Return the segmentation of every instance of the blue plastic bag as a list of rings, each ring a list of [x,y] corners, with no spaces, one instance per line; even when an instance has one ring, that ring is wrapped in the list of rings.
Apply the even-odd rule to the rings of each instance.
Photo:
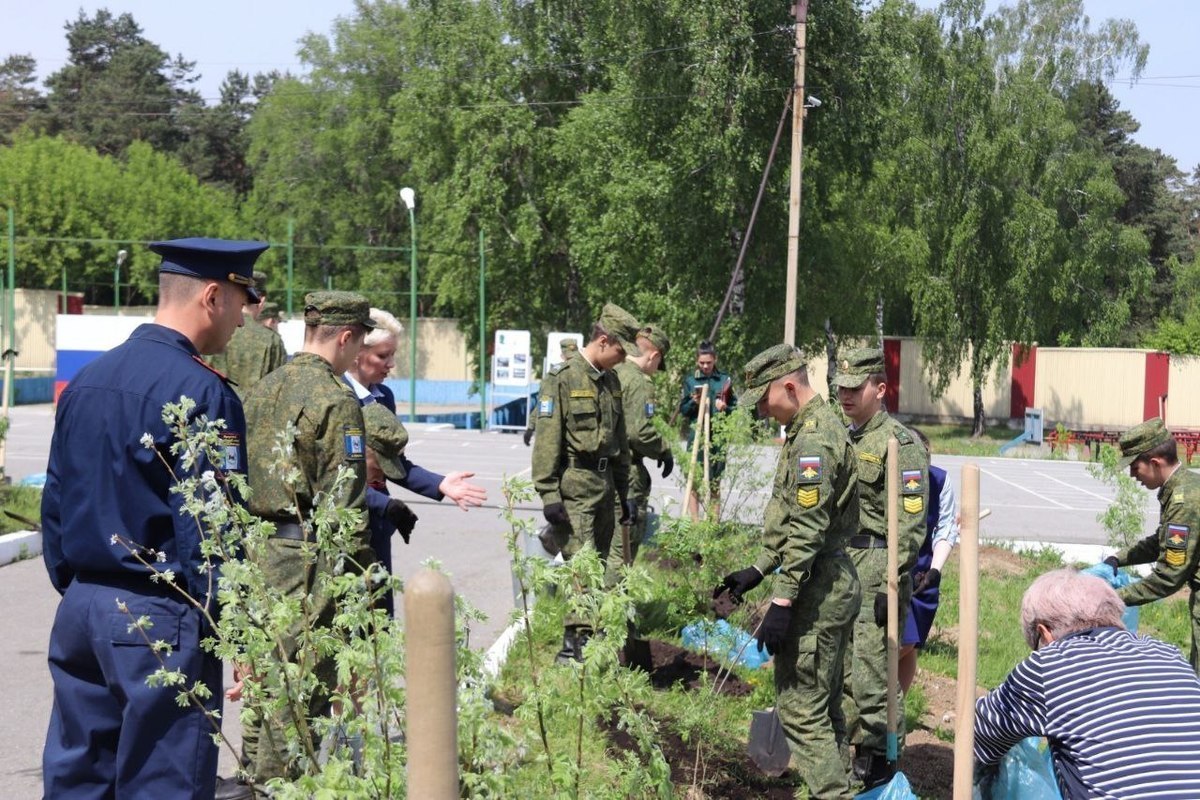
[[[681,635],[683,646],[698,652],[706,652],[715,656],[727,664],[738,664],[752,668],[760,668],[769,658],[765,651],[760,652],[756,643],[748,633],[731,625],[725,620],[700,620],[683,628]]]
[[[903,773],[897,773],[889,782],[856,796],[855,800],[920,800],[913,792],[909,782]]]
[[[1062,796],[1058,787],[1048,746],[1040,737],[1031,737],[1023,740],[1007,752],[999,766],[998,774],[984,786],[976,784],[973,794],[975,800],[1061,800]]]
[[[1102,562],[1082,570],[1083,573],[1100,578],[1105,581],[1116,590],[1135,583],[1138,579],[1123,571],[1118,571],[1115,575],[1111,566]],[[1135,634],[1138,628],[1140,611],[1140,606],[1127,606],[1121,620],[1128,631]]]

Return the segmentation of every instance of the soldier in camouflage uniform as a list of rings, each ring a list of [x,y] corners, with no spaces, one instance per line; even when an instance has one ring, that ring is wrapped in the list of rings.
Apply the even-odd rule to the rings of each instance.
[[[281,311],[279,305],[274,302],[264,300],[260,307],[260,311],[258,317],[258,322],[264,327],[272,331],[277,332],[279,323],[281,318]]]
[[[859,522],[858,487],[855,455],[845,428],[827,402],[810,387],[804,360],[795,348],[781,343],[756,356],[745,367],[745,387],[740,402],[786,426],[786,435],[778,461],[773,491],[765,513],[762,550],[754,565],[726,576],[713,597],[728,590],[736,602],[778,567],[773,600],[759,630],[759,640],[775,658],[776,707],[794,760],[813,798],[853,798],[846,767],[847,733],[840,706],[845,655],[862,597],[858,577],[845,549]]]
[[[1189,608],[1192,629],[1190,659],[1192,667],[1200,674],[1200,603],[1196,598],[1200,585],[1200,549],[1197,545],[1197,534],[1200,529],[1200,476],[1179,462],[1177,443],[1160,418],[1154,418],[1130,429],[1119,440],[1122,456],[1118,465],[1129,468],[1130,475],[1148,489],[1157,489],[1161,511],[1160,522],[1156,533],[1104,560],[1116,572],[1119,566],[1154,563],[1153,571],[1142,580],[1119,589],[1117,593],[1128,606],[1140,605],[1170,596],[1185,586],[1189,589]]]
[[[257,303],[247,302],[244,308],[244,323],[235,333],[223,352],[209,357],[209,363],[228,378],[241,398],[245,399],[248,391],[263,377],[283,364],[286,359],[286,352],[280,335],[275,331],[266,327],[258,321],[266,298],[265,289],[266,276],[264,272],[254,270],[254,281],[262,299]]]
[[[848,680],[845,707],[852,740],[858,746],[853,768],[868,788],[889,781],[895,766],[887,761],[886,701],[887,697],[887,549],[886,482],[888,441],[893,434],[899,442],[900,477],[899,532],[899,629],[903,631],[911,593],[911,572],[926,534],[926,517],[928,457],[922,444],[883,408],[886,380],[882,349],[860,348],[849,351],[839,362],[834,382],[843,411],[850,422],[850,439],[856,451],[860,501],[860,531],[850,538],[850,554],[861,582],[863,601],[853,632],[853,643],[847,659]],[[904,737],[903,698],[899,697],[898,745],[902,747]]]
[[[264,378],[247,394],[244,405],[247,419],[249,476],[252,492],[249,511],[276,525],[276,534],[267,541],[262,567],[266,578],[278,589],[296,597],[312,591],[309,625],[327,626],[335,613],[331,599],[318,591],[317,572],[333,568],[320,557],[315,565],[302,555],[302,543],[314,535],[308,523],[316,495],[332,492],[339,467],[351,468],[354,478],[334,497],[338,505],[361,512],[356,551],[349,556],[363,566],[376,560],[368,545],[364,422],[361,407],[341,376],[354,361],[366,332],[373,327],[366,298],[350,292],[318,292],[307,295],[304,316],[306,326],[304,348],[294,359]],[[244,757],[250,761],[256,783],[291,774],[286,762],[285,719],[267,718],[251,736]],[[299,429],[294,443],[295,465],[301,474],[295,486],[286,485],[270,471],[277,438],[289,421]],[[324,682],[325,692],[317,692],[308,705],[312,717],[329,713],[330,693],[336,686],[336,669],[332,658],[310,666]],[[297,619],[293,630],[297,635],[305,623]]]
[[[628,497],[631,458],[622,408],[620,383],[612,369],[629,355],[640,354],[635,341],[641,326],[626,310],[606,303],[587,343],[576,355],[551,369],[542,382],[539,395],[536,435],[532,453],[532,480],[544,506],[544,517],[550,524],[554,544],[567,559],[588,543],[598,551],[602,563],[607,559],[615,528],[614,508],[618,499],[623,512],[620,525],[636,523],[636,507]],[[581,662],[583,647],[591,633],[578,619],[565,620],[563,646],[558,660],[574,659]]]
[[[527,426],[523,436],[523,441],[526,446],[530,446],[532,438],[535,432],[537,419],[536,406],[536,396],[531,398],[533,401],[533,406],[527,413]],[[560,340],[559,344],[560,348],[560,363],[567,360],[578,351],[577,341],[565,338]]]
[[[620,381],[622,408],[631,454],[630,488],[628,498],[637,505],[637,522],[629,527],[631,559],[635,557],[645,534],[651,481],[650,474],[643,462],[644,457],[654,459],[664,479],[670,475],[675,464],[670,445],[652,424],[656,409],[654,384],[651,376],[656,372],[664,369],[665,359],[670,347],[669,337],[657,326],[648,326],[639,332],[636,342],[641,354],[629,357],[613,369]],[[623,561],[622,542],[614,537],[608,560],[609,576],[615,578]]]
[[[700,343],[697,350],[696,370],[684,378],[682,395],[678,409],[681,416],[689,422],[687,442],[689,454],[700,448],[703,452],[704,432],[697,423],[699,416],[699,403],[702,387],[708,385],[707,412],[710,419],[718,415],[731,413],[737,404],[737,398],[733,393],[731,376],[717,368],[717,352],[714,344],[707,340]],[[706,513],[711,520],[720,517],[720,480],[726,464],[721,443],[717,442],[711,446],[709,454],[709,484],[707,488]],[[692,519],[699,519],[699,491],[695,489],[685,500],[685,510]],[[697,486],[703,483],[703,472],[699,472]],[[702,470],[702,455],[697,462],[697,470]]]

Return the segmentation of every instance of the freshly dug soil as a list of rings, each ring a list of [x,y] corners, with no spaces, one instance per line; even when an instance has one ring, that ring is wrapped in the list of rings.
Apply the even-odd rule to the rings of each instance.
[[[752,687],[734,675],[722,669],[720,663],[711,657],[685,649],[664,641],[651,639],[649,643],[653,667],[649,677],[652,685],[658,689],[667,689],[679,683],[690,689],[696,689],[702,686],[700,675],[708,673],[710,682],[715,690],[719,686],[719,693],[734,696],[748,696],[752,691]]]

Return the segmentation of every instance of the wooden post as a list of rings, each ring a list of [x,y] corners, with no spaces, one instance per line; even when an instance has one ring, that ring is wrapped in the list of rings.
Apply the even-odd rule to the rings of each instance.
[[[898,721],[899,665],[898,661],[899,621],[899,591],[898,580],[899,558],[899,491],[900,487],[899,462],[899,444],[894,435],[888,440],[886,483],[887,543],[887,571],[886,576],[887,598],[887,667],[886,738],[887,760],[894,763],[898,760]]]
[[[456,800],[460,795],[458,770],[455,655],[456,651],[452,586],[447,577],[426,567],[408,581],[405,590],[406,664],[408,796],[433,800]]]
[[[805,110],[805,83],[806,27],[809,0],[795,0],[793,11],[795,22],[794,77],[793,94],[793,129],[790,172],[789,218],[785,289],[785,316],[784,343],[795,345],[796,309],[800,228],[803,126]]]
[[[973,747],[977,673],[979,597],[978,564],[979,520],[984,516],[980,512],[980,473],[977,464],[965,464],[962,469],[961,535],[959,548],[960,580],[957,692],[955,723],[953,792],[954,800],[971,800],[974,770]]]
[[[698,508],[692,508],[692,493],[699,449],[702,443],[703,421],[707,414],[708,383],[702,386],[698,403],[698,413],[693,436],[688,473],[684,495],[684,503],[685,511],[694,519],[698,519]]]

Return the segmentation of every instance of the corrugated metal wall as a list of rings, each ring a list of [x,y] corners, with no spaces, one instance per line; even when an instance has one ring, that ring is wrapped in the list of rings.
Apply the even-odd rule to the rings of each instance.
[[[1169,371],[1169,388],[1165,420],[1170,428],[1179,428],[1200,429],[1200,402],[1196,402],[1200,395],[1200,356],[1172,356]]]
[[[1043,409],[1047,429],[1059,423],[1071,428],[1127,428],[1144,420],[1146,350],[1051,348],[1039,348],[1037,352],[1037,368],[1034,405]]]
[[[925,362],[921,352],[921,341],[916,339],[906,338],[901,340],[900,381],[900,408],[903,413],[943,418],[972,418],[974,405],[973,392],[969,374],[965,368],[957,377],[951,378],[948,388],[940,399],[934,401],[926,387]],[[1011,367],[1007,365],[993,370],[983,388],[983,402],[986,415],[990,418],[1008,418],[1011,390]]]

